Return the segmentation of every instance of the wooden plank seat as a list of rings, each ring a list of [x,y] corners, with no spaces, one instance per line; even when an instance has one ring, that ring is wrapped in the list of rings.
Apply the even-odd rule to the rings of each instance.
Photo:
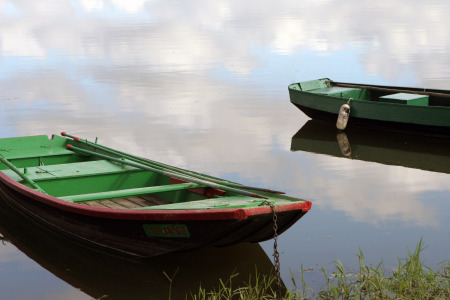
[[[105,160],[94,160],[96,161],[91,161],[71,163],[63,164],[38,166],[21,169],[30,179],[36,182],[57,179],[79,177],[84,176],[99,175],[120,173],[141,171],[139,168],[111,163]],[[7,175],[18,182],[22,182],[22,178],[11,170],[1,170]]]
[[[173,204],[169,201],[152,195],[139,195],[141,196],[136,196],[121,198],[115,198],[107,200],[89,201],[81,202],[81,204],[90,206],[95,207],[102,207],[120,209],[129,209],[148,208],[153,206],[160,205]]]
[[[130,196],[142,195],[162,192],[182,190],[192,189],[206,187],[200,184],[188,183],[181,183],[179,184],[173,184],[157,186],[139,188],[119,190],[103,192],[87,194],[83,194],[70,196],[60,197],[61,199],[72,202],[82,202],[87,201],[109,199],[116,198],[120,198]]]

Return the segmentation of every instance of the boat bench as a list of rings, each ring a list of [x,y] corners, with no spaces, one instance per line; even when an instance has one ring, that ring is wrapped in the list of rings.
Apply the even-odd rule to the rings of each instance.
[[[368,100],[369,98],[369,90],[365,89],[357,88],[335,87],[331,87],[329,88],[322,88],[316,89],[309,91],[311,93],[329,96],[332,97],[343,98],[347,99],[351,98],[363,100]]]
[[[397,94],[393,94],[379,97],[379,102],[393,103],[409,105],[424,106],[428,106],[429,104],[429,96],[425,95],[414,94],[406,93],[395,93]]]
[[[114,164],[104,160],[91,161],[56,165],[32,167],[25,168],[24,172],[30,179],[37,183],[50,180],[65,178],[70,178],[97,175],[115,174],[120,173],[139,172],[143,170],[134,167],[123,165]],[[73,202],[80,202],[125,197],[172,191],[192,189],[200,188],[204,188],[204,185],[189,183],[178,183],[166,185],[154,186],[101,192],[59,197],[61,199]],[[21,177],[11,170],[2,170],[6,175],[19,182],[24,182]]]
[[[72,156],[73,152],[67,149],[62,142],[50,139],[45,135],[41,135],[39,136],[32,136],[25,138],[11,138],[5,139],[4,143],[8,145],[8,149],[0,149],[0,153],[6,158],[11,161],[16,159],[31,158],[36,158],[48,156],[64,156],[62,155]],[[39,148],[34,145],[41,145]]]
[[[126,197],[156,193],[172,191],[184,190],[189,189],[202,188],[206,186],[198,184],[190,183],[181,183],[179,184],[171,184],[167,185],[146,187],[130,189],[119,190],[103,192],[86,194],[75,195],[71,196],[59,197],[61,199],[72,202],[83,202],[88,201],[109,199]]]
[[[36,182],[63,178],[69,178],[94,175],[98,175],[119,173],[141,171],[139,169],[129,166],[113,164],[105,160],[94,160],[96,161],[91,161],[53,165],[45,165],[33,167],[21,168],[26,175],[32,180]],[[11,170],[4,170],[3,172],[13,179],[20,182],[23,181],[21,177]]]

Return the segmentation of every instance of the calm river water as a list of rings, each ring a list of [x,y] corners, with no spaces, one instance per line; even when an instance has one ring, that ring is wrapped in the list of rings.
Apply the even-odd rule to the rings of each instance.
[[[351,130],[347,133],[352,149],[351,159],[341,156],[334,128],[310,120],[289,102],[287,87],[290,83],[326,77],[338,81],[450,89],[450,1],[391,0],[251,1],[68,0],[62,1],[0,0],[0,138],[65,132],[93,140],[98,137],[100,143],[162,162],[251,185],[275,189],[313,202],[312,210],[278,239],[283,282],[292,288],[290,271],[298,279],[300,267],[309,269],[304,278],[317,291],[324,282],[320,267],[333,270],[333,262],[339,260],[350,268],[357,266],[359,247],[364,252],[366,264],[377,264],[382,261],[387,268],[393,268],[422,239],[427,248],[421,255],[426,265],[433,267],[450,257],[450,142]],[[257,268],[262,275],[272,269],[273,241],[161,257],[142,262],[131,261],[99,253],[22,223],[7,211],[1,211],[0,228],[6,240],[0,243],[0,299],[88,299],[108,296],[113,299],[168,299],[169,278],[173,278],[173,297],[184,299],[184,293],[212,284],[235,273],[246,279]]]

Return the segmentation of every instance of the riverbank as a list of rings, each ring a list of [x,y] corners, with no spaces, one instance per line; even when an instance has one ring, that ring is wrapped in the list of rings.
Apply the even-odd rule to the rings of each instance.
[[[299,279],[292,278],[295,288],[291,290],[277,288],[275,276],[267,276],[250,278],[246,286],[233,289],[233,275],[225,281],[220,280],[220,289],[211,292],[201,288],[196,295],[187,295],[186,299],[202,300],[207,299],[252,299],[281,299],[285,300],[298,299],[450,299],[450,260],[443,261],[438,268],[434,270],[424,265],[420,258],[420,254],[425,248],[420,240],[413,253],[408,250],[406,258],[398,260],[398,267],[392,270],[386,270],[382,262],[375,266],[365,264],[363,253],[360,248],[358,257],[359,267],[355,270],[348,269],[339,261],[335,262],[335,268],[332,274],[328,274],[323,267],[322,271],[325,279],[325,286],[319,291],[315,291],[305,284],[303,268]]]

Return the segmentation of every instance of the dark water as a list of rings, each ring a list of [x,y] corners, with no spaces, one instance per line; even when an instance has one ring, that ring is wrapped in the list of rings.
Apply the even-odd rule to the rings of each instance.
[[[368,263],[378,264],[382,259],[386,267],[395,267],[398,257],[405,257],[407,246],[412,251],[421,238],[428,247],[423,253],[424,263],[432,267],[449,258],[450,248],[450,145],[443,141],[356,131],[347,132],[352,152],[350,157],[343,156],[334,129],[312,122],[289,102],[287,87],[292,82],[328,77],[338,81],[448,89],[450,81],[449,28],[450,4],[446,1],[241,1],[147,1],[143,0],[17,1],[0,0],[0,137],[68,132],[84,138],[96,139],[107,145],[159,161],[247,184],[272,188],[313,202],[313,209],[278,240],[283,280],[290,287],[290,270],[296,277],[301,266],[314,269],[304,275],[315,289],[323,283],[320,266],[332,270],[333,261],[339,260],[350,267],[356,266],[360,246]],[[0,223],[16,246],[8,242],[0,244],[0,299],[88,299],[108,295],[167,299],[164,290],[169,283],[162,271],[173,274],[179,266],[174,283],[177,297],[194,288],[197,282],[210,282],[238,270],[246,278],[256,263],[263,273],[271,269],[272,241],[251,246],[247,245],[167,257],[145,262],[126,261],[61,241],[60,237],[40,234],[4,221]]]

